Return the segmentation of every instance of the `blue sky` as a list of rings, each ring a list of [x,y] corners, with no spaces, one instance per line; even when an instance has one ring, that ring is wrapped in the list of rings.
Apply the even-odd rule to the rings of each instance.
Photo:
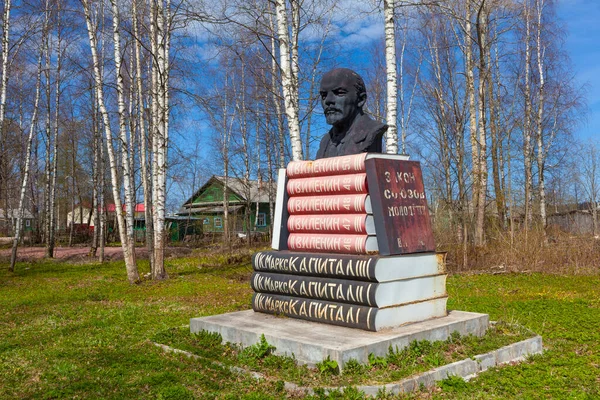
[[[600,138],[600,0],[558,0],[557,14],[567,26],[566,47],[570,55],[578,82],[586,85],[588,108],[587,120],[580,125],[575,135],[581,138]]]
[[[565,45],[572,62],[573,72],[579,85],[586,86],[587,118],[579,124],[573,133],[576,138],[583,140],[590,138],[600,140],[600,0],[557,0],[557,15],[564,23],[566,32]],[[373,6],[357,0],[337,0],[341,12],[335,14],[332,22],[334,27],[332,34],[346,45],[360,47],[367,47],[383,35],[383,22],[380,13],[372,11]],[[207,121],[194,119],[186,122],[181,128],[182,136],[174,140],[184,153],[197,152],[196,147],[190,146],[187,135],[188,131],[205,132],[211,130]],[[171,181],[170,200],[176,198],[174,205],[176,207],[199,186],[199,182],[178,184]],[[200,151],[200,164],[210,171],[202,171],[205,173],[221,173],[220,168],[209,155],[213,140],[207,135],[198,139],[209,146]],[[215,56],[215,47],[206,44],[208,33],[197,26],[189,26],[190,34],[196,36],[198,40],[197,50],[205,53],[203,57],[207,60]],[[323,132],[328,128],[317,115],[314,121],[313,132]],[[370,55],[364,53],[365,57],[354,58],[352,67],[362,73],[360,62],[368,62]],[[319,32],[304,31],[304,40],[310,40],[313,33],[319,39]],[[363,7],[360,17],[358,19],[356,11],[358,7]],[[345,66],[349,66],[347,60],[337,60]],[[328,54],[332,58],[337,59],[340,55]],[[349,16],[342,10],[352,10]],[[320,113],[320,107],[316,107],[316,113]]]

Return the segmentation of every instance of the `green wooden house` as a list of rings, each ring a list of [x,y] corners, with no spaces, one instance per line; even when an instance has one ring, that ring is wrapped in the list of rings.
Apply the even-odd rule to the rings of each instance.
[[[268,183],[229,177],[227,181],[227,207],[231,232],[242,234],[255,232],[266,233],[270,232],[271,223],[270,201],[275,202],[275,188],[273,184],[273,193],[270,199]],[[204,233],[220,233],[224,231],[224,206],[223,202],[224,198],[225,177],[219,176],[212,176],[192,197],[185,202],[177,214],[181,216],[192,216],[202,218]],[[246,223],[246,216],[248,212],[249,224]]]
[[[5,236],[12,235],[14,227],[18,213],[18,209],[8,209],[7,213],[5,210],[0,208],[0,236]],[[23,233],[34,232],[36,227],[34,217],[31,211],[27,209],[23,209],[23,220],[22,225]]]

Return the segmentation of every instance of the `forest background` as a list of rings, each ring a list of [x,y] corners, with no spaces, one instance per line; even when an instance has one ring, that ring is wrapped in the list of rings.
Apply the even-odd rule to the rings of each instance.
[[[146,238],[155,280],[168,276],[164,269],[165,219],[213,174],[247,181],[258,180],[273,189],[277,169],[292,159],[311,159],[325,129],[318,96],[319,79],[323,72],[339,65],[357,70],[367,81],[368,113],[391,126],[385,139],[386,152],[405,153],[422,163],[439,246],[455,251],[452,259],[458,269],[467,267],[478,258],[477,250],[496,242],[546,249],[556,238],[546,227],[549,213],[582,210],[593,216],[593,236],[598,234],[597,202],[600,189],[598,141],[594,136],[598,125],[598,86],[588,86],[586,77],[596,77],[594,62],[598,7],[594,2],[538,0],[455,0],[359,2],[284,1],[110,0],[44,0],[24,1],[4,0],[2,11],[2,60],[0,100],[0,209],[17,211],[15,221],[8,229],[13,237],[13,267],[25,208],[33,213],[39,237],[52,257],[59,220],[81,203],[104,210],[108,204],[115,204],[121,242],[129,281],[138,282],[133,235],[135,203],[144,202],[147,222]],[[98,213],[91,254],[103,246],[105,215]],[[577,19],[571,26],[577,34],[569,37],[566,25]],[[573,66],[571,56],[582,65],[581,70]]]

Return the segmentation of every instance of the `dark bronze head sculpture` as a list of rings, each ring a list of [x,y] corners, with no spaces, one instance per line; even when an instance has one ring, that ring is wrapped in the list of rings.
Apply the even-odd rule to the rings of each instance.
[[[327,72],[321,80],[320,91],[321,102],[327,123],[333,126],[329,132],[322,138],[316,159],[368,152],[382,152],[382,136],[387,129],[386,125],[373,120],[362,111],[367,98],[366,89],[363,79],[354,71],[344,68],[339,68]]]

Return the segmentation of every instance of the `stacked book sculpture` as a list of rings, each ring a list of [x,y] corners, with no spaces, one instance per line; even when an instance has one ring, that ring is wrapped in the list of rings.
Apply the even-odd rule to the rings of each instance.
[[[446,277],[443,256],[436,253],[424,188],[420,164],[403,156],[364,153],[354,155],[291,163],[280,171],[272,246],[275,250],[256,253],[251,261],[255,271],[250,282],[255,292],[252,302],[255,311],[281,315],[313,321],[375,331],[446,315]]]

